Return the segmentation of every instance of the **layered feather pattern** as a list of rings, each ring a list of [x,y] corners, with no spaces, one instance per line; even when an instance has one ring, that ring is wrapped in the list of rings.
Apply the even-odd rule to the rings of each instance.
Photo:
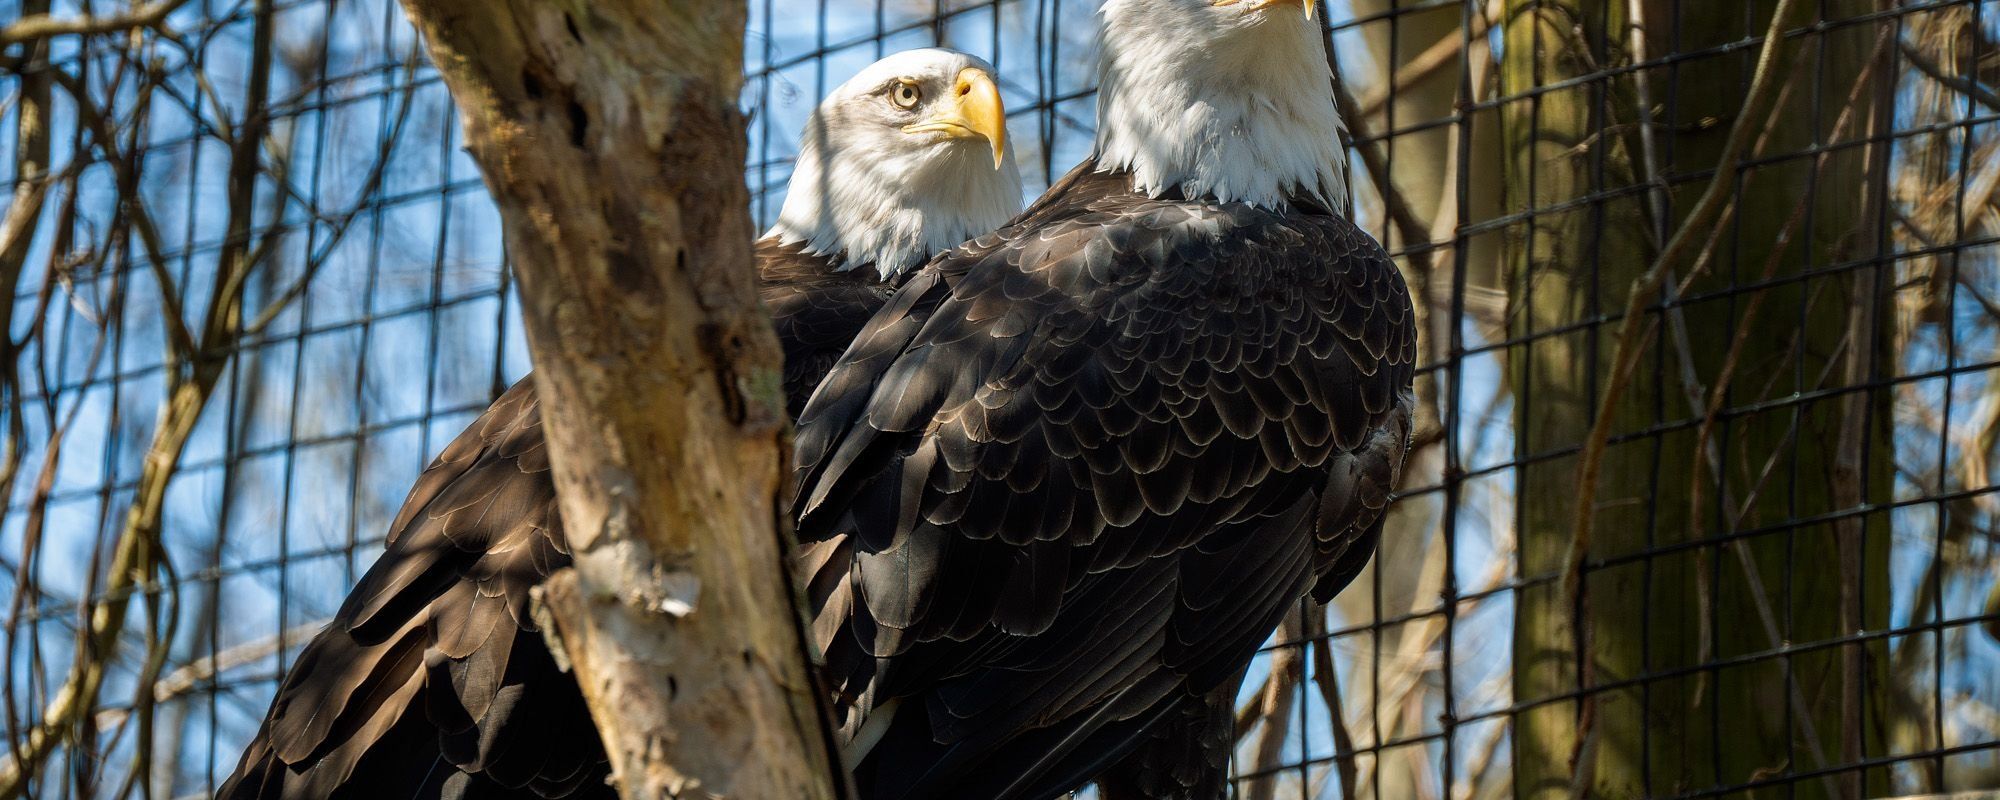
[[[823,543],[808,579],[823,600],[815,625],[848,734],[857,740],[858,780],[868,798],[1044,798],[1072,788],[1213,703],[1213,692],[1235,678],[1281,616],[1315,585],[1328,596],[1366,564],[1407,444],[1417,329],[1404,283],[1377,243],[1349,222],[1302,197],[1285,210],[1143,195],[1126,176],[1083,163],[1014,223],[935,259],[897,292],[834,367],[800,417],[797,458],[800,536]],[[1201,748],[1199,726],[1165,746]],[[1196,788],[1214,781],[1199,774],[1173,783]]]
[[[575,680],[559,670],[528,610],[529,591],[569,561],[532,376],[517,383],[442,452],[420,477],[391,527],[385,551],[358,583],[330,625],[308,644],[284,681],[261,729],[218,796],[222,798],[612,798],[605,755]],[[889,294],[874,270],[834,271],[832,261],[768,239],[756,246],[765,300],[781,333],[787,360],[785,390],[791,408],[801,407],[828,366]]]

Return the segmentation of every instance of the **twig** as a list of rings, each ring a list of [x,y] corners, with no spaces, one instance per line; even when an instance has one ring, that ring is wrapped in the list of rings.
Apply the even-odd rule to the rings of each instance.
[[[25,455],[20,444],[26,436],[17,361],[9,360],[4,366],[11,390],[8,395],[9,437],[4,473],[0,475],[0,507],[10,507],[17,472]],[[31,522],[25,526],[14,598],[5,628],[6,652],[14,653],[22,607],[37,588],[39,524]],[[45,274],[56,274],[61,254],[69,251],[78,212],[78,192],[74,178],[66,184],[65,196],[58,208],[54,225],[55,240],[46,261]],[[17,354],[26,343],[41,337],[55,293],[56,281],[44,280],[39,290],[30,319],[30,328],[14,346]],[[0,682],[0,706],[4,706],[10,752],[17,753],[15,732],[22,729],[15,681]],[[58,411],[59,392],[53,392],[42,405],[44,427],[53,433],[63,430]],[[33,648],[36,641],[31,639],[29,680],[22,682],[30,692],[43,685],[41,663]],[[47,368],[48,348],[39,348],[35,364],[41,386],[50,386]],[[28,508],[46,510],[46,490],[40,488]],[[60,443],[60,436],[45,440],[43,450],[45,462],[50,451],[49,442]]]
[[[1906,41],[1898,41],[1900,55],[1921,72],[1942,85],[1993,109],[2000,110],[2000,96],[1977,83],[1975,79],[1945,73],[1941,67],[1926,54]]]
[[[1795,4],[1792,0],[1780,0],[1771,14],[1749,88],[1716,162],[1715,173],[1701,197],[1645,274],[1635,279],[1629,291],[1612,358],[1612,372],[1579,455],[1576,502],[1573,511],[1572,536],[1565,555],[1561,584],[1572,626],[1578,637],[1588,637],[1581,577],[1583,564],[1591,547],[1602,461],[1617,407],[1644,351],[1642,339],[1650,338],[1650,328],[1644,325],[1644,309],[1659,295],[1673,268],[1701,230],[1731,201],[1729,190],[1741,168],[1740,158],[1774,86],[1774,63],[1782,46],[1784,26]],[[1570,760],[1572,797],[1585,797],[1590,789],[1596,739],[1596,695],[1587,693],[1581,700],[1577,736]],[[1587,672],[1595,660],[1586,658],[1581,663]]]
[[[1337,671],[1331,652],[1332,642],[1328,636],[1324,608],[1317,608],[1306,619],[1306,636],[1313,641],[1313,680],[1329,712],[1332,735],[1334,742],[1334,763],[1340,779],[1342,800],[1354,800],[1358,782],[1355,761],[1355,747],[1347,725]]]
[[[135,501],[129,510],[108,572],[107,583],[80,633],[85,637],[66,681],[43,710],[42,720],[17,747],[17,756],[0,767],[0,798],[20,797],[28,779],[72,725],[92,708],[105,674],[105,661],[117,645],[131,597],[139,591],[151,591],[150,576],[160,559],[157,537],[167,485],[213,384],[188,381],[165,406],[138,483]]]
[[[25,565],[39,552],[42,536],[46,528],[46,512],[54,491],[62,446],[85,404],[84,398],[78,397],[45,443],[43,464],[26,520],[22,559]],[[20,728],[11,723],[9,740],[11,759],[0,770],[0,797],[13,797],[19,790],[13,770],[15,764],[34,764],[47,755],[51,747],[51,730],[46,723],[54,715],[45,710],[43,715],[44,725],[30,732],[25,739],[11,734]],[[24,570],[23,579],[18,582],[6,626],[8,650],[12,652],[22,614],[28,597],[39,591],[31,571]],[[95,629],[79,630],[79,651],[74,666],[95,665],[87,679],[93,690],[102,677],[102,665],[85,656],[97,653],[109,653],[115,643],[87,635]],[[108,327],[100,330],[86,363],[90,371],[95,371],[105,352],[110,338]],[[58,692],[49,707],[67,710],[79,707],[69,689],[80,684],[73,671],[72,681]],[[108,306],[116,309],[123,302],[124,280],[115,280]],[[6,687],[10,723],[17,719],[10,681]],[[98,574],[94,564],[89,574]]]
[[[185,358],[196,351],[193,334],[188,330],[178,291],[168,270],[164,241],[147,209],[139,184],[139,176],[120,152],[114,128],[92,100],[87,86],[60,70],[51,70],[51,77],[71,96],[79,120],[92,134],[91,140],[113,169],[121,202],[121,214],[128,217],[146,252],[145,260],[159,284],[159,298],[162,305],[162,320],[168,336],[170,354]]]
[[[281,644],[293,644],[316,635],[330,620],[322,619],[289,627],[278,635],[236,645],[190,662],[153,682],[150,694],[154,703],[169,702],[198,689],[205,683],[233,669],[247,665],[280,652]],[[100,728],[111,728],[123,723],[132,713],[131,709],[109,708],[96,712],[96,725]]]
[[[8,309],[0,309],[0,322],[10,320],[13,293],[36,228],[33,223],[39,218],[46,188],[52,183],[49,172],[51,143],[49,124],[52,98],[46,71],[48,67],[45,48],[36,48],[20,74],[20,87],[17,93],[20,111],[17,119],[14,172],[18,182],[4,223],[0,223],[0,288],[6,291]],[[28,0],[21,9],[25,14],[46,13],[50,0]],[[8,335],[9,326],[0,324],[0,336]]]
[[[1356,116],[1348,119],[1370,118],[1381,113],[1393,99],[1398,89],[1427,79],[1452,62],[1463,51],[1466,39],[1478,42],[1489,32],[1493,19],[1501,15],[1500,3],[1496,0],[1489,0],[1475,18],[1470,36],[1447,35],[1442,37],[1423,52],[1397,68],[1389,82],[1374,91],[1356,107]]]
[[[1297,644],[1281,647],[1272,654],[1267,680],[1254,703],[1263,724],[1257,743],[1252,769],[1263,773],[1252,779],[1245,793],[1246,800],[1271,800],[1277,787],[1277,772],[1273,769],[1281,759],[1283,746],[1290,731],[1296,691],[1303,679],[1305,644],[1301,642],[1303,610],[1295,610],[1287,615],[1277,634],[1279,642],[1291,641]]]
[[[267,305],[243,330],[244,337],[256,338],[294,301],[305,292],[362,211],[367,208],[386,174],[393,150],[402,137],[415,97],[414,87],[406,78],[415,72],[417,53],[413,50],[406,61],[405,86],[394,121],[389,132],[380,143],[375,161],[361,183],[354,204],[328,221],[331,232],[317,253],[308,254],[308,260],[298,278]]]
[[[85,36],[106,34],[142,28],[158,28],[163,25],[167,16],[184,4],[188,0],[161,0],[157,2],[136,7],[123,14],[104,16],[86,15],[74,17],[58,17],[45,13],[26,16],[0,30],[0,50],[19,43],[67,35]]]
[[[18,359],[21,351],[40,328],[47,297],[45,292],[30,329],[18,343],[13,339],[14,303],[26,258],[38,231],[48,189],[57,185],[67,186],[71,193],[58,213],[58,232],[69,221],[63,212],[72,212],[75,183],[82,159],[71,159],[60,178],[48,175],[51,146],[50,116],[53,98],[48,79],[42,72],[47,69],[46,48],[34,48],[30,58],[24,61],[19,90],[8,100],[18,100],[19,112],[16,121],[14,172],[20,181],[4,219],[0,224],[0,293],[7,301],[0,304],[0,381],[0,396],[5,402],[6,429],[0,451],[0,516],[8,508],[14,495],[14,484],[25,456],[26,425],[23,413]],[[25,14],[47,13],[50,0],[25,0],[20,10]],[[10,680],[7,690],[8,730],[17,730]],[[15,582],[17,587],[30,582],[23,575]]]

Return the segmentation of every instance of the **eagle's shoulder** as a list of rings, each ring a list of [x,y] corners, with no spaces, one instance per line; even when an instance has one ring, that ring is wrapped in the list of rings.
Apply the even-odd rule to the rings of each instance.
[[[755,254],[760,281],[760,295],[777,334],[784,356],[783,384],[789,417],[795,418],[835,360],[894,290],[871,265],[845,265],[835,257],[809,252],[804,242],[786,243],[770,236],[755,243]]]

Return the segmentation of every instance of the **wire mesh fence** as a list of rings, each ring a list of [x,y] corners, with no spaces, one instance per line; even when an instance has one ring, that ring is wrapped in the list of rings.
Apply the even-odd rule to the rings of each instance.
[[[1239,699],[1234,790],[1242,798],[1737,797],[1864,797],[2000,787],[2000,495],[1991,462],[2000,446],[2000,6],[1980,0],[1337,0],[1323,5],[1357,189],[1350,212],[1397,254],[1424,321],[1416,446],[1374,566],[1328,607],[1302,606],[1254,661]],[[4,791],[40,797],[196,796],[211,792],[252,735],[293,652],[337,609],[424,462],[528,367],[496,211],[460,145],[451,102],[392,0],[185,0],[138,4],[0,0],[0,167],[11,193],[0,230],[6,318],[0,588],[7,593]],[[752,116],[748,177],[760,223],[776,215],[806,114],[824,92],[881,54],[939,43],[994,63],[1031,196],[1091,150],[1096,3],[1085,0],[751,0],[743,104]]]

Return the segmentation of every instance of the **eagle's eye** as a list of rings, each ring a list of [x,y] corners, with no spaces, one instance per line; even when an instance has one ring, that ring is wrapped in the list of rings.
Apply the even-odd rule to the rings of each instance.
[[[909,110],[915,108],[921,100],[921,90],[916,83],[908,81],[897,81],[891,85],[889,92],[890,101],[897,107],[904,110]]]

